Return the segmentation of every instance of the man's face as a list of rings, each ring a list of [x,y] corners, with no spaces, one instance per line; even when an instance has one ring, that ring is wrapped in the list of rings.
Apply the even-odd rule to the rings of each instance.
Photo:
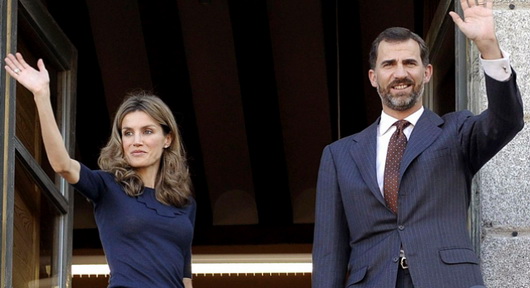
[[[419,108],[422,104],[421,98],[424,90],[424,84],[428,82],[432,74],[432,67],[430,64],[425,67],[422,62],[418,43],[413,40],[408,40],[403,42],[380,42],[378,49],[378,55],[375,68],[369,70],[369,76],[372,86],[376,88],[379,94],[383,104],[383,109],[390,109],[396,111],[405,111],[414,108]]]

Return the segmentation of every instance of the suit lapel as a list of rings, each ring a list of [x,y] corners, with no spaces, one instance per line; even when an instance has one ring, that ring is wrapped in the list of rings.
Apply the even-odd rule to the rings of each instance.
[[[376,161],[377,157],[376,153],[377,141],[377,127],[379,122],[379,118],[378,120],[361,132],[352,137],[353,142],[350,151],[355,163],[358,167],[359,171],[364,181],[377,199],[384,204],[384,199],[380,191],[377,180],[376,167]]]
[[[433,143],[438,137],[443,130],[439,127],[444,123],[443,119],[426,108],[422,115],[416,124],[411,135],[405,151],[403,157],[400,169],[401,176],[413,160]]]

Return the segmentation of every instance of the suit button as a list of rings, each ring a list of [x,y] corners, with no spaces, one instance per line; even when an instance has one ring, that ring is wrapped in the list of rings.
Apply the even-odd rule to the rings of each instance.
[[[395,264],[396,263],[399,261],[399,257],[393,257],[392,260]]]
[[[404,230],[405,228],[405,226],[403,225],[399,225],[398,228],[400,230]]]

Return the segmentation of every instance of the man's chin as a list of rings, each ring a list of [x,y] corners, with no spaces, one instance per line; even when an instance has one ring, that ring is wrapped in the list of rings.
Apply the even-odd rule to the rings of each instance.
[[[402,91],[401,92],[393,93],[392,95],[393,99],[412,98],[411,97],[411,96],[410,92],[406,92]]]
[[[399,111],[404,111],[409,109],[415,105],[412,103],[412,99],[408,98],[400,99],[393,98],[394,101],[391,102],[392,106],[391,108],[394,110]]]

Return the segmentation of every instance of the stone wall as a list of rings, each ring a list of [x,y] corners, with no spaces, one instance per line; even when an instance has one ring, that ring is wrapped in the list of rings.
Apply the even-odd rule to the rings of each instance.
[[[475,193],[478,207],[476,214],[480,228],[480,253],[485,281],[488,288],[521,287],[530,287],[530,131],[528,127],[530,116],[530,1],[495,1],[494,8],[498,38],[501,44],[501,48],[510,54],[511,63],[517,74],[518,83],[521,91],[524,105],[525,121],[525,127],[514,139],[481,170],[474,180]],[[485,95],[483,74],[471,72],[468,84],[470,109],[476,111],[485,109],[487,102]],[[470,59],[477,59],[476,49],[472,46],[468,54]],[[469,61],[471,67],[470,71],[477,71],[476,61]]]

